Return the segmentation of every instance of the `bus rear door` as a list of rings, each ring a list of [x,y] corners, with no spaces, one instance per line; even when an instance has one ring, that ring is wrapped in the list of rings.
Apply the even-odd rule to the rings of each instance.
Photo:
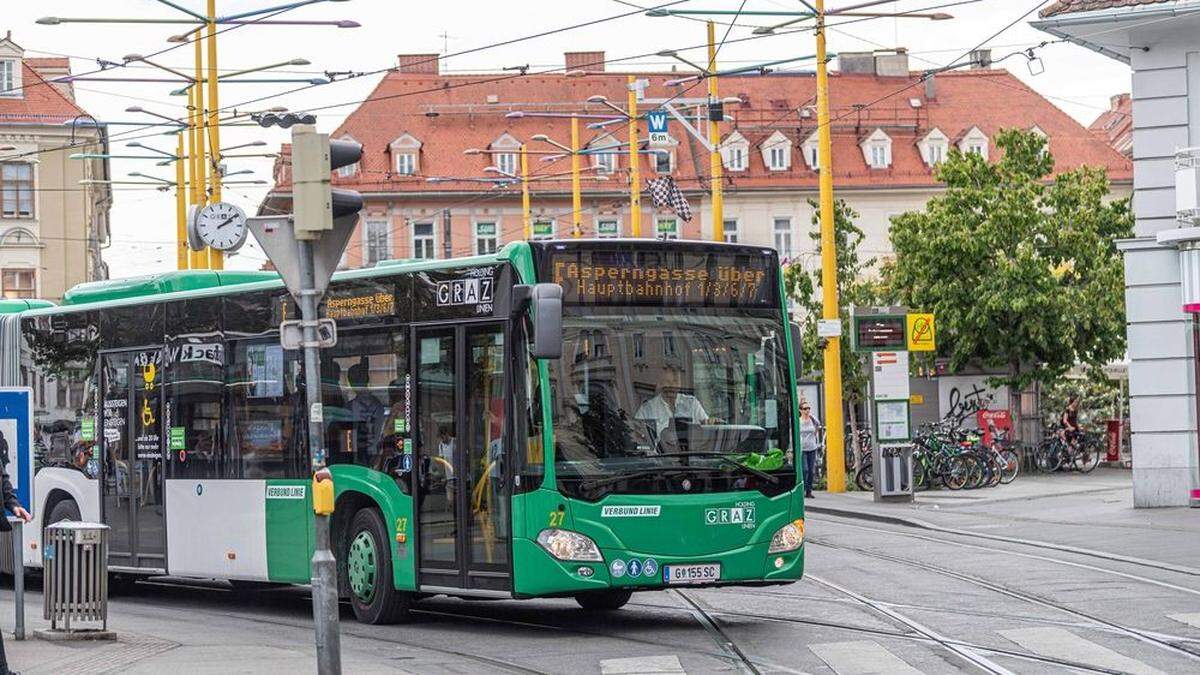
[[[100,484],[103,521],[110,526],[109,566],[166,571],[165,548],[166,537],[163,496],[162,393],[163,368],[161,347],[102,354],[102,390],[104,394],[102,420],[102,474]]]

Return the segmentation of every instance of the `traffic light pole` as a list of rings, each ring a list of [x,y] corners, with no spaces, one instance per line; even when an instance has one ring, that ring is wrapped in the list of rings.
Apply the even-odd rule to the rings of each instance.
[[[298,239],[298,257],[301,288],[299,302],[303,333],[306,400],[309,413],[308,442],[314,483],[331,480],[326,464],[324,441],[323,405],[321,400],[320,357],[318,342],[318,293],[316,289],[314,256],[312,241],[305,239]],[[316,638],[318,672],[322,675],[341,675],[340,635],[336,561],[331,546],[331,516],[316,513],[314,517],[315,547],[312,559],[312,599]]]

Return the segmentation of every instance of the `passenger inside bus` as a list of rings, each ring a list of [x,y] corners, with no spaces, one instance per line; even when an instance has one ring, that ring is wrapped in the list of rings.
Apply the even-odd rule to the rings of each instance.
[[[349,421],[354,430],[353,436],[355,464],[370,465],[376,448],[376,444],[381,434],[386,409],[383,403],[370,388],[369,365],[365,357],[348,369],[347,376],[353,396],[346,405]]]

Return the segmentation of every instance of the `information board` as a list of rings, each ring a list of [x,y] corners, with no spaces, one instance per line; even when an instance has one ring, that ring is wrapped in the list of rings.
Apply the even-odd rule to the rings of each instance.
[[[904,315],[893,316],[889,315],[882,316],[854,316],[854,349],[859,350],[869,351],[876,350],[907,350],[906,319]]]
[[[32,478],[33,456],[32,393],[29,387],[0,387],[0,460],[9,476],[18,500],[25,509],[32,512]]]

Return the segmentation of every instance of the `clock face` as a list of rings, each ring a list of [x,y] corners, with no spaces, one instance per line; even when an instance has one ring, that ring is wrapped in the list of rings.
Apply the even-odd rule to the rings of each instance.
[[[245,241],[248,231],[245,213],[237,206],[224,202],[218,202],[206,206],[196,214],[195,221],[196,234],[206,245],[218,250],[229,251],[237,249]]]

